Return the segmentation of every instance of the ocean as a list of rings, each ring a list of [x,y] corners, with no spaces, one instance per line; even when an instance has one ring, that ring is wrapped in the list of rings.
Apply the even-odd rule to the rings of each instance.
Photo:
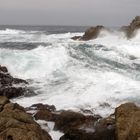
[[[114,109],[119,105],[126,102],[133,102],[139,105],[140,103],[140,35],[140,31],[138,31],[136,36],[128,41],[124,35],[125,34],[115,29],[110,31],[102,31],[97,39],[86,41],[75,41],[70,38],[76,35],[82,35],[87,27],[51,26],[0,26],[0,64],[6,66],[11,74],[15,77],[22,78],[29,82],[28,86],[33,92],[26,95],[12,100],[25,107],[29,106],[36,103],[44,103],[54,105],[56,106],[57,110],[67,110],[69,109],[80,112],[88,111],[92,114],[97,114],[104,117],[114,112]]]

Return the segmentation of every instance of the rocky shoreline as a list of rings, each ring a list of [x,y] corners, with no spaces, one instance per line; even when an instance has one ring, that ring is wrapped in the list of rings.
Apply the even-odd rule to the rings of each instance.
[[[109,30],[109,29],[103,26],[100,25],[93,27],[91,27],[85,31],[84,35],[82,36],[75,36],[70,39],[82,41],[86,41],[94,39],[96,39],[102,30],[110,31]],[[119,31],[124,32],[125,35],[127,39],[129,39],[133,38],[136,34],[137,30],[140,29],[140,16],[136,16],[132,21],[130,24],[131,25],[121,27],[119,30]]]
[[[59,140],[140,140],[140,108],[133,103],[127,103],[123,104],[116,108],[114,114],[113,114],[106,118],[102,118],[101,116],[95,115],[85,115],[81,113],[77,112],[73,112],[72,110],[56,110],[55,105],[40,104],[42,103],[35,104],[27,108],[22,107],[16,103],[12,103],[9,99],[21,96],[25,94],[28,90],[26,86],[28,82],[22,79],[15,78],[9,74],[7,68],[3,66],[0,66],[0,140],[50,140],[52,139],[48,132],[42,129],[36,122],[38,120],[42,120],[47,122],[50,121],[55,123],[54,130],[56,130],[65,133]],[[46,127],[47,129],[47,124]]]

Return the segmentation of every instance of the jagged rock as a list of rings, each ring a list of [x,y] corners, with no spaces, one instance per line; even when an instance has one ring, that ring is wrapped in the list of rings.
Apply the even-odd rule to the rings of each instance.
[[[37,112],[34,116],[35,119],[38,120],[52,121],[55,121],[57,115],[56,114],[51,112],[47,110],[41,110],[37,111]]]
[[[8,72],[7,68],[5,66],[1,66],[0,64],[0,71],[6,73]]]
[[[140,16],[136,16],[134,20],[129,24],[131,25],[121,27],[121,30],[125,32],[128,39],[134,37],[136,33],[137,30],[140,29]]]
[[[116,134],[117,140],[139,140],[140,138],[140,108],[135,105],[136,104],[130,103],[125,103],[127,104],[123,104],[117,108],[116,108],[115,112],[116,124]]]
[[[3,87],[5,88],[0,88],[0,96],[5,96],[9,98],[9,99],[12,98],[13,98],[24,95],[25,91],[25,89],[21,87]]]
[[[77,128],[81,123],[85,122],[86,118],[83,114],[70,111],[62,111],[64,112],[60,113],[55,122],[55,129],[58,130],[65,132],[70,129],[73,128]]]
[[[81,36],[75,36],[70,39],[76,40],[80,40],[81,38]]]
[[[26,108],[26,112],[27,111],[33,116],[34,116],[35,119],[38,120],[52,121],[56,121],[55,120],[57,116],[56,111],[55,113],[56,109],[54,105],[43,104],[39,103],[40,104],[35,104],[30,107]],[[31,112],[33,113],[30,113]]]
[[[67,112],[66,114],[66,112],[62,115],[59,116],[64,116],[62,118],[58,117],[58,122],[56,122],[56,126],[55,127],[60,130],[64,132],[65,134],[59,139],[62,140],[115,140],[115,123],[114,119],[110,118],[102,119],[95,118],[92,116],[85,116],[79,113]],[[59,121],[60,119],[60,123]]]
[[[61,140],[115,140],[115,131],[111,129],[104,129],[104,131],[100,132],[93,132],[87,129],[88,130],[76,129],[72,129],[70,130],[63,135],[60,139]]]
[[[51,138],[47,132],[41,129],[41,127],[36,123],[32,117],[25,112],[25,109],[17,104],[12,103],[5,97],[0,96],[0,102],[3,106],[0,112],[0,140],[51,140]]]
[[[84,40],[85,41],[97,38],[101,30],[105,28],[102,26],[95,26],[97,27],[93,27],[89,28],[81,38],[81,40]]]
[[[29,109],[39,110],[43,110],[54,111],[52,112],[56,111],[56,109],[54,105],[52,105],[37,103],[39,104],[35,104],[28,108],[31,108]]]
[[[85,31],[84,35],[82,36],[75,36],[70,39],[76,40],[80,40],[87,41],[92,39],[96,39],[97,38],[99,34],[102,29],[105,29],[104,26],[98,26],[94,27],[91,27]]]
[[[28,82],[22,79],[12,77],[8,72],[7,68],[3,66],[0,65],[0,96],[7,96],[8,98],[12,98],[17,97],[23,95],[24,95],[24,94],[27,89],[24,87],[19,86],[17,87],[13,85],[17,84],[28,84]]]

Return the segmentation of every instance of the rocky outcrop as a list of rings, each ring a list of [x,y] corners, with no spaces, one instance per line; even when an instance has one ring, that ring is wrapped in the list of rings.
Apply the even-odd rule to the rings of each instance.
[[[25,109],[30,112],[30,110],[33,117],[37,120],[53,121],[55,123],[54,128],[54,130],[63,132],[65,134],[59,139],[62,140],[105,140],[114,140],[115,136],[115,119],[110,117],[111,118],[106,118],[104,119],[102,118],[98,115],[95,116],[91,115],[85,115],[77,112],[60,110],[61,111],[56,111],[55,107],[52,105],[50,106],[46,104],[35,104],[28,108]]]
[[[136,16],[134,20],[129,24],[131,25],[125,26],[124,26],[120,29],[123,31],[124,31],[128,39],[129,39],[135,36],[137,30],[140,29],[140,16]]]
[[[123,104],[117,108],[116,109],[115,113],[116,123],[116,134],[117,140],[139,140],[140,138],[140,108],[135,105],[136,104],[130,103],[125,103],[127,104]]]
[[[47,132],[41,129],[41,128],[33,119],[30,115],[26,113],[24,108],[19,105],[15,103],[11,103],[6,97],[2,96],[0,96],[0,140],[51,140],[51,138]]]
[[[83,36],[82,35],[81,40],[84,40],[85,41],[97,38],[101,30],[105,28],[102,26],[95,26],[97,27],[92,27],[88,29],[87,30]]]
[[[77,40],[81,40],[86,41],[97,38],[99,34],[102,29],[105,29],[104,26],[95,26],[97,27],[92,27],[86,30],[83,36],[75,36],[70,39]]]
[[[22,79],[15,78],[11,76],[8,72],[7,68],[5,66],[1,66],[0,64],[0,96],[7,96],[8,98],[12,98],[20,96],[24,94],[26,90],[26,89],[20,86],[15,86],[13,85],[22,84],[28,84],[28,82]]]
[[[68,140],[66,139],[73,140],[115,140],[115,122],[113,118],[100,119],[96,118],[93,116],[84,116],[83,114],[72,112],[64,112],[60,114],[59,118],[56,122],[55,127],[56,128],[60,130],[65,133],[60,139],[61,140]]]
[[[32,117],[33,115],[35,119],[38,120],[52,121],[56,121],[55,120],[57,116],[56,111],[55,113],[56,109],[54,105],[40,104],[42,103],[38,104],[35,104],[30,107],[26,108],[26,111],[31,112],[29,111],[34,112],[36,113],[31,113]]]

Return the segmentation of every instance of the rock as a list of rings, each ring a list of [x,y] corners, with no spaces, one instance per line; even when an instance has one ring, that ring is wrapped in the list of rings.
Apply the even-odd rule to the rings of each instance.
[[[59,139],[62,140],[115,140],[115,120],[111,118],[101,119],[97,120],[94,118],[90,116],[85,116],[86,120],[85,118],[86,121],[83,121],[83,120],[77,125],[78,124],[72,126],[68,126],[69,129],[67,129],[65,130],[65,134]]]
[[[64,112],[60,113],[55,122],[55,130],[59,130],[65,132],[70,129],[73,128],[77,127],[82,123],[83,123],[84,120],[84,123],[86,118],[83,114],[70,111],[62,111]]]
[[[47,110],[41,110],[37,111],[37,112],[34,116],[35,119],[38,120],[52,121],[55,121],[57,115],[56,114],[51,112]]]
[[[102,132],[90,132],[90,131],[88,132],[87,130],[73,129],[65,133],[65,135],[64,135],[59,139],[62,140],[115,140],[115,131],[114,131],[107,129],[106,129]]]
[[[110,118],[103,119],[99,119],[99,117],[95,118],[94,116],[86,115],[86,116],[80,113],[69,111],[64,111],[60,113],[55,121],[55,125],[54,129],[57,130],[61,131],[65,133],[60,139],[61,140],[115,140],[115,123],[114,119]]]
[[[43,110],[54,111],[52,112],[56,111],[56,109],[54,105],[43,104],[39,103],[40,104],[35,104],[28,108],[31,108],[29,109],[39,110]]]
[[[84,40],[85,41],[97,38],[101,30],[105,28],[102,26],[95,26],[97,27],[93,27],[89,28],[81,38],[81,40]]]
[[[40,126],[36,123],[32,117],[25,112],[25,109],[17,104],[11,103],[6,97],[2,97],[1,95],[0,99],[0,103],[4,104],[3,105],[3,109],[0,112],[0,140],[52,140],[48,133],[46,131],[42,130]]]
[[[17,78],[13,78],[13,84],[23,84],[21,83],[25,84],[27,84],[29,83],[25,80]]]
[[[24,94],[27,90],[27,88],[22,86],[22,87],[18,85],[19,86],[13,86],[16,84],[28,84],[28,82],[22,79],[12,77],[8,72],[7,68],[3,66],[0,65],[0,96],[7,96],[9,98],[14,98],[19,96],[24,95]]]
[[[6,73],[8,72],[8,70],[5,66],[1,66],[0,64],[0,71]]]
[[[75,36],[70,39],[76,40],[80,40],[81,38],[81,36]]]
[[[136,16],[134,20],[131,22],[129,26],[125,26],[121,27],[121,30],[124,31],[128,39],[129,39],[135,36],[136,34],[136,32],[139,28],[140,30],[140,16]]]
[[[9,100],[4,96],[0,96],[0,105],[4,105],[10,102],[9,101]]]
[[[102,118],[98,115],[95,116],[91,115],[86,115],[76,112],[70,111],[66,111],[62,110],[58,112],[59,111],[56,111],[55,107],[51,105],[52,106],[40,104],[35,104],[25,110],[32,111],[36,111],[36,112],[32,114],[36,120],[40,120],[51,121],[55,122],[54,130],[58,130],[64,133],[64,135],[59,139],[62,140],[115,140],[115,119],[111,117],[105,118],[104,119]]]
[[[70,39],[76,40],[80,40],[87,41],[92,39],[96,39],[97,38],[99,34],[102,29],[106,29],[105,28],[104,26],[98,26],[94,27],[91,27],[85,31],[84,35],[82,36],[75,36]]]
[[[3,87],[5,88],[1,88],[0,91],[0,96],[5,96],[9,98],[9,99],[12,98],[13,98],[24,95],[25,91],[25,89],[21,87]]]
[[[35,119],[38,120],[52,121],[56,121],[55,120],[57,116],[56,111],[55,113],[56,109],[54,105],[43,104],[39,103],[40,104],[35,104],[30,107],[26,108],[26,112],[27,111],[33,116],[34,116]]]
[[[116,134],[117,140],[139,140],[140,138],[140,108],[135,105],[136,104],[130,103],[125,103],[127,104],[123,104],[117,108],[116,108],[115,112],[116,124]]]

